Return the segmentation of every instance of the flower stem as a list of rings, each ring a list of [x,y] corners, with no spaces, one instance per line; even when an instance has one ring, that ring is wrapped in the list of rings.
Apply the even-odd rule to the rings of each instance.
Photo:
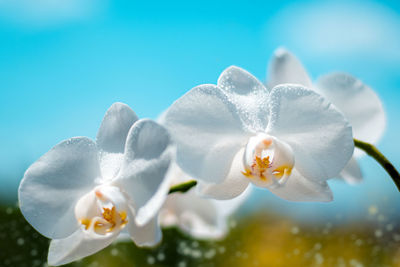
[[[175,185],[171,187],[168,194],[171,194],[177,192],[184,193],[186,192],[197,184],[197,181],[193,180],[192,180],[179,184]]]
[[[354,142],[355,146],[361,149],[376,160],[386,171],[389,174],[396,185],[398,190],[400,191],[400,174],[389,160],[373,145],[359,140],[354,138]]]

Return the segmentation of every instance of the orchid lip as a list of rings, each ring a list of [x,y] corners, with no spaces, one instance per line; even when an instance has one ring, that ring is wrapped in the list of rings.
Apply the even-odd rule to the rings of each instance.
[[[251,182],[257,186],[263,187],[278,186],[284,184],[290,175],[294,165],[294,157],[293,152],[290,146],[276,138],[265,133],[258,133],[258,134],[250,138],[246,146],[243,158],[244,171],[241,172],[245,177],[249,178]]]
[[[101,235],[106,235],[113,232],[122,230],[128,222],[127,213],[127,206],[125,198],[123,194],[118,187],[107,185],[97,186],[96,188],[80,198],[75,207],[75,216],[84,231]]]

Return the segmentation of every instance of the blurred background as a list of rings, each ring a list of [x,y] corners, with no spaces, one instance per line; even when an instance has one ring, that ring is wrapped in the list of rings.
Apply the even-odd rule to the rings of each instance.
[[[105,111],[113,102],[120,101],[129,104],[141,118],[148,117],[154,119],[174,101],[191,88],[201,83],[215,83],[220,73],[229,65],[237,65],[249,71],[261,80],[265,81],[267,63],[276,47],[283,46],[297,55],[314,79],[330,71],[346,71],[359,78],[374,89],[383,101],[387,117],[387,130],[377,147],[400,169],[399,135],[400,126],[400,1],[212,1],[206,0],[197,2],[181,1],[41,0],[0,0],[0,266],[45,266],[48,241],[30,227],[21,216],[16,204],[18,185],[27,167],[61,140],[74,136],[86,136],[94,138]],[[336,200],[328,204],[292,203],[279,199],[265,190],[256,190],[231,220],[231,232],[226,239],[218,242],[200,242],[183,235],[174,229],[166,229],[163,245],[151,250],[138,249],[132,244],[116,244],[97,254],[71,266],[216,266],[400,266],[400,194],[387,174],[371,158],[365,157],[360,161],[365,180],[361,185],[350,186],[338,181],[330,182]]]

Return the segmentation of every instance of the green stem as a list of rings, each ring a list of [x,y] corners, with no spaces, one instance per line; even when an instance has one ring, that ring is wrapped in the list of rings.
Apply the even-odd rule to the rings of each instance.
[[[355,146],[361,149],[376,160],[386,171],[389,174],[396,185],[399,191],[400,191],[400,174],[389,160],[373,145],[359,140],[354,138],[354,142]]]
[[[184,193],[186,192],[197,184],[197,181],[193,180],[192,180],[179,184],[175,185],[171,187],[168,194],[171,194],[177,192]]]

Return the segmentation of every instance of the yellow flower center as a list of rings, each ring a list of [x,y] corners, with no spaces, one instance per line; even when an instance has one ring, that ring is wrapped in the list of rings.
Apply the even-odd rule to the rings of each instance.
[[[246,147],[243,160],[244,169],[241,173],[246,177],[251,179],[251,182],[257,185],[257,186],[266,187],[273,185],[278,185],[285,182],[290,175],[291,172],[294,165],[294,157],[291,148],[285,143],[272,136],[262,133],[260,133],[250,138]]]
[[[89,231],[93,231],[98,234],[104,235],[117,229],[120,230],[128,223],[126,210],[118,210],[117,206],[125,206],[124,199],[119,189],[111,187],[112,188],[102,188],[92,191],[80,199],[77,204],[75,210],[76,215],[80,224],[83,225],[85,230]]]

